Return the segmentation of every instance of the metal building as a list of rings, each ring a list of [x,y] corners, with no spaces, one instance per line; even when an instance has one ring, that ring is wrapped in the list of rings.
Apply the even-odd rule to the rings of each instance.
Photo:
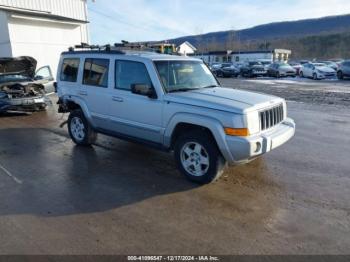
[[[89,42],[87,10],[87,5],[86,0],[0,0],[0,57],[33,56],[38,62],[38,67],[49,65],[55,75],[59,57],[61,52],[67,50],[68,47],[83,42]]]

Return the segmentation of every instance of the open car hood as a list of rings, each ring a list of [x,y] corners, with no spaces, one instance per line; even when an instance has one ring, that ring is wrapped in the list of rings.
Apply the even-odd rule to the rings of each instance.
[[[3,75],[22,75],[26,77],[34,78],[37,62],[34,58],[26,56],[22,56],[24,57],[10,58],[0,58],[0,76]]]

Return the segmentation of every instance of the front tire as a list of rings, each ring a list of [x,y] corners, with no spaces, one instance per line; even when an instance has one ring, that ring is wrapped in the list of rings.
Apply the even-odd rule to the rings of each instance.
[[[183,135],[178,138],[175,144],[174,153],[175,160],[179,170],[191,181],[200,184],[208,184],[218,179],[222,175],[226,162],[222,156],[214,140],[207,132],[200,130],[197,130],[190,132]]]
[[[338,71],[337,76],[339,80],[343,80],[344,79],[344,75],[343,75],[342,71]]]
[[[86,119],[82,111],[83,110],[78,109],[71,112],[68,119],[68,128],[69,134],[74,143],[80,146],[90,146],[96,141],[97,135],[89,123]]]

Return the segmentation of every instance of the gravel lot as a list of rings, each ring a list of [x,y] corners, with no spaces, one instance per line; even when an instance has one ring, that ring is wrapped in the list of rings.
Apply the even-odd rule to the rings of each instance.
[[[350,129],[350,106],[349,102],[350,82],[335,82],[287,80],[255,79],[251,80],[233,79],[219,79],[228,86],[279,95],[288,99],[289,114],[297,122],[297,135],[291,142],[248,165],[227,168],[223,178],[214,184],[199,187],[186,181],[176,169],[171,155],[101,135],[96,145],[90,149],[75,147],[68,137],[66,129],[59,128],[59,124],[65,119],[55,111],[54,103],[47,111],[28,115],[7,115],[0,118],[0,254],[214,254],[348,254],[350,243],[350,167],[349,159]]]
[[[253,91],[266,93],[283,97],[288,101],[292,101],[316,104],[321,104],[343,106],[350,106],[350,81],[326,80],[317,81],[309,79],[303,79],[299,78],[286,78],[282,79],[268,78],[244,79],[240,78],[235,79],[229,78],[221,78],[220,81],[223,86],[231,87]]]

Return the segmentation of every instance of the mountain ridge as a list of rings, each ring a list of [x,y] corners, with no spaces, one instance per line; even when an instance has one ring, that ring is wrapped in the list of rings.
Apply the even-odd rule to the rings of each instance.
[[[239,30],[230,30],[213,32],[197,35],[191,35],[166,40],[180,45],[182,42],[187,41],[195,45],[203,41],[227,41],[233,36],[236,40],[245,41],[279,39],[293,36],[296,37],[301,37],[334,33],[350,32],[350,14],[346,14],[342,15],[332,16],[308,19],[277,22],[270,23]]]

